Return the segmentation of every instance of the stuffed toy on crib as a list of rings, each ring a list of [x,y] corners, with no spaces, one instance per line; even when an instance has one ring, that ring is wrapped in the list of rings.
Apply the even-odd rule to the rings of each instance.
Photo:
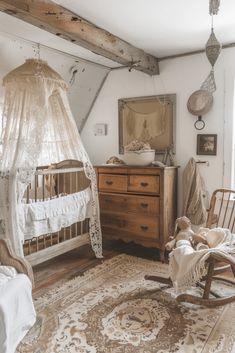
[[[206,237],[201,234],[196,234],[192,229],[190,220],[185,216],[184,216],[177,219],[176,218],[174,236],[170,237],[170,241],[165,245],[165,249],[168,251],[172,250],[180,244],[179,241],[180,241],[184,240],[189,242],[193,248],[203,248],[208,247]]]

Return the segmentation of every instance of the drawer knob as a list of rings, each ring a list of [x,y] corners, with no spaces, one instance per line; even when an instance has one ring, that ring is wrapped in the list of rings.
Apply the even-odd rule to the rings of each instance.
[[[104,201],[107,203],[112,203],[112,200],[110,199],[105,199]]]
[[[148,206],[148,204],[146,203],[141,203],[141,207],[143,208],[147,208]]]
[[[146,231],[148,230],[148,226],[144,225],[139,226],[141,227],[141,230]]]
[[[107,180],[106,183],[108,185],[112,185],[113,183],[113,181]]]
[[[141,186],[144,187],[148,186],[148,183],[146,182],[141,182]]]

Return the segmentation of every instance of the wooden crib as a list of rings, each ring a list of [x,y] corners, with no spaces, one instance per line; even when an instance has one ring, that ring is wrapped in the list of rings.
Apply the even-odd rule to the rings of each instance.
[[[90,180],[86,178],[83,168],[83,164],[81,162],[74,160],[66,160],[49,167],[38,167],[35,175],[34,180],[27,188],[24,197],[26,204],[60,197],[61,195],[66,195],[74,193],[87,189],[90,185]],[[55,233],[45,234],[25,240],[24,245],[24,254],[26,258],[32,265],[36,265],[80,246],[90,243],[89,233],[89,220],[87,217],[85,220],[73,224]]]

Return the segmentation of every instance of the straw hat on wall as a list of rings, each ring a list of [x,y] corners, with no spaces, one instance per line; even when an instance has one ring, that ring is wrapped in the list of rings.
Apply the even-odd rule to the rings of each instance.
[[[188,100],[187,105],[188,111],[192,114],[197,116],[201,116],[206,114],[210,109],[212,105],[213,101],[213,95],[209,91],[200,89],[192,93]]]

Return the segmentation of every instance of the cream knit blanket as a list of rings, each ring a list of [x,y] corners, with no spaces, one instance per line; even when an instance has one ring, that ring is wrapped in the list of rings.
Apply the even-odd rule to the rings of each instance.
[[[231,233],[228,229],[217,228],[211,229],[202,228],[198,231],[207,236],[208,241],[210,248],[206,249],[198,250],[193,249],[190,242],[186,240],[181,240],[177,242],[176,247],[170,254],[169,263],[169,271],[170,277],[177,292],[182,292],[189,288],[201,279],[207,273],[207,265],[206,260],[213,254],[221,256],[223,259],[227,259],[235,264],[235,235]]]

